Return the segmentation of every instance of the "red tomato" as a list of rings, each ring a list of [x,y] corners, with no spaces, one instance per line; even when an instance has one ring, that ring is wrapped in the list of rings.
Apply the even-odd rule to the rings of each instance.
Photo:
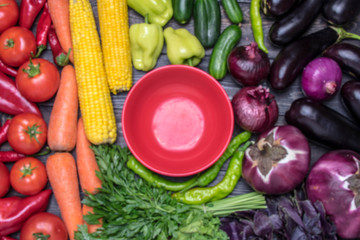
[[[48,100],[54,96],[57,91],[59,87],[60,81],[60,75],[58,70],[56,66],[52,63],[45,59],[37,58],[26,62],[19,68],[18,73],[16,77],[16,84],[18,89],[23,96],[28,100],[32,102],[43,102]]]
[[[10,186],[10,182],[9,171],[7,167],[1,161],[0,164],[0,198],[6,195],[9,190]]]
[[[18,67],[26,61],[31,57],[31,53],[36,53],[36,42],[34,34],[29,30],[23,27],[15,26],[16,27],[11,27],[6,30],[1,34],[0,39],[0,57],[3,62],[9,65],[14,67]]]
[[[46,123],[43,118],[35,114],[31,113],[22,113],[15,116],[10,123],[7,135],[9,145],[16,151],[26,155],[30,155],[36,153],[45,145],[47,137],[47,127]]]
[[[33,233],[34,234],[39,234],[39,236],[45,235],[43,236],[49,235],[49,240],[68,240],[68,235],[66,227],[63,221],[57,216],[51,213],[46,212],[42,212],[34,215],[29,218],[24,224],[21,229],[20,236],[20,240],[48,239],[46,238],[34,237]]]
[[[17,4],[15,0],[0,0],[0,33],[13,26],[17,23],[19,15],[19,9]]]
[[[12,187],[19,193],[26,195],[33,195],[38,193],[46,186],[47,182],[47,177],[45,165],[39,160],[35,158],[31,157],[26,157],[19,160],[15,163],[11,169],[10,174],[10,182]]]

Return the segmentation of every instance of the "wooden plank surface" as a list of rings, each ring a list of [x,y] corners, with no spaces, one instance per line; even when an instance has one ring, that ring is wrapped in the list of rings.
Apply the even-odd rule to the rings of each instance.
[[[272,89],[270,90],[276,97],[279,107],[279,111],[280,115],[276,125],[286,124],[284,115],[293,100],[303,96],[300,86],[299,78],[290,87],[283,91],[276,91]],[[250,21],[249,16],[250,0],[243,0],[239,2],[244,14],[244,20],[241,26],[242,32],[242,37],[238,45],[246,45],[253,41]],[[117,95],[113,95],[112,98],[117,121],[118,135],[117,144],[124,146],[125,142],[122,135],[121,124],[121,116],[123,104],[128,93],[120,93]],[[269,56],[272,62],[281,48],[272,46],[267,38],[268,31],[274,20],[273,19],[262,16],[266,44],[269,50]],[[230,100],[241,87],[233,81],[229,73],[224,79],[219,82],[223,86],[229,97]],[[338,93],[334,98],[324,103],[346,116],[351,118],[341,101],[340,95]],[[329,149],[311,142],[311,147],[312,165],[324,152],[329,151]],[[38,104],[43,114],[45,120],[48,122],[54,98],[46,102]],[[306,33],[314,32],[325,27],[327,23],[320,14],[319,16],[313,23]],[[249,187],[242,178],[231,195],[236,195],[251,191]],[[194,32],[193,19],[187,25],[181,25],[177,23],[172,19],[165,27],[170,26],[174,28],[186,27],[192,33]],[[129,9],[129,24],[139,23],[143,21],[142,17],[131,9]],[[212,49],[206,49],[206,55],[202,61],[197,67],[203,70],[207,71],[210,56]],[[345,28],[351,32],[360,34],[360,15],[349,27]],[[165,45],[156,67],[158,67],[170,64],[166,55],[166,47]],[[60,216],[57,204],[53,195],[49,205],[48,211]],[[221,29],[225,29],[230,23],[225,14],[221,5],[221,12],[222,16]],[[134,69],[133,74],[134,85],[145,73]],[[227,164],[225,164],[222,169],[219,175],[212,184],[215,184],[222,179],[226,170]],[[42,55],[43,58],[53,61],[49,47]],[[97,8],[95,0],[91,0],[93,10],[97,21]],[[2,124],[10,116],[0,112],[0,120]],[[0,148],[1,151],[10,150],[9,144],[5,143]],[[7,196],[21,195],[12,190]],[[351,78],[344,74],[343,83]],[[234,135],[242,130],[235,126]],[[266,80],[262,84],[263,86],[270,87],[270,85]],[[45,164],[47,156],[39,157]],[[360,46],[360,42],[352,40],[351,42]],[[36,23],[32,29],[35,34]],[[12,236],[19,238],[18,233]],[[12,164],[7,164],[8,168],[11,168]],[[253,136],[254,141],[257,136]],[[18,4],[21,1],[17,0]],[[48,183],[48,188],[51,188]]]

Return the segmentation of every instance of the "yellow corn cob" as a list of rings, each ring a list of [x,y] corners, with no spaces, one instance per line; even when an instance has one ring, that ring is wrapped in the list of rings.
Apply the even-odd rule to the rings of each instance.
[[[122,91],[126,91],[130,89],[132,85],[132,68],[129,37],[128,14],[127,0],[98,0],[97,2],[102,49],[104,56],[104,60],[107,77],[110,89],[111,92],[115,94]]]
[[[81,113],[84,122],[84,126],[87,137],[92,144],[113,143],[116,139],[116,122],[112,105],[110,92],[108,86],[100,43],[92,10],[89,0],[69,0],[70,19],[70,23],[74,53],[74,62],[78,87],[79,100]]]

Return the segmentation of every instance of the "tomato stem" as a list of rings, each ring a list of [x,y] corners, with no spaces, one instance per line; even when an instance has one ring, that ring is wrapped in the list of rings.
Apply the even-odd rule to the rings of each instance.
[[[0,4],[0,7],[8,6],[9,4],[10,3],[6,3],[4,4]]]
[[[35,125],[29,126],[28,125],[27,130],[23,130],[29,135],[30,139],[34,138],[40,145],[40,143],[37,137],[37,134],[41,134],[42,132],[37,130],[40,126],[37,125],[37,124],[33,124]]]
[[[34,77],[39,74],[41,73],[40,70],[40,63],[36,65],[35,66],[32,62],[32,60],[31,57],[29,61],[30,63],[28,65],[29,68],[28,69],[22,68],[23,72],[27,73],[30,78]]]
[[[15,44],[14,40],[12,39],[7,39],[6,42],[6,44],[4,48],[6,49],[11,48],[13,48]]]
[[[50,237],[50,235],[45,235],[41,232],[39,233],[33,233],[33,237],[34,236],[36,240],[48,240]]]
[[[34,170],[38,167],[31,168],[31,164],[30,162],[28,166],[24,165],[22,169],[20,171],[24,174],[20,177],[23,178],[27,176],[32,174],[33,170]]]

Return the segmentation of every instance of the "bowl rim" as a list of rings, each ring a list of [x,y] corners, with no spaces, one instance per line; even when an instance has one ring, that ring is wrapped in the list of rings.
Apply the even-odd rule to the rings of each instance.
[[[205,71],[196,67],[185,65],[173,64],[171,65],[167,65],[156,68],[150,71],[145,73],[132,87],[129,91],[125,99],[122,110],[121,117],[121,126],[123,135],[125,142],[131,153],[141,164],[150,170],[161,175],[173,177],[185,177],[194,175],[203,171],[210,167],[220,158],[227,148],[232,138],[233,133],[234,129],[234,114],[232,108],[231,102],[229,96],[226,92],[222,85],[215,78]],[[169,172],[157,169],[150,165],[142,159],[136,152],[133,147],[129,142],[124,122],[125,116],[124,112],[127,107],[129,100],[133,94],[133,93],[141,83],[147,79],[149,75],[155,74],[158,72],[168,68],[173,69],[187,69],[191,71],[195,71],[203,75],[204,75],[216,85],[217,89],[221,92],[221,96],[227,99],[226,104],[229,111],[230,126],[228,135],[224,145],[216,156],[216,157],[200,168],[194,170],[181,173],[177,173]]]

